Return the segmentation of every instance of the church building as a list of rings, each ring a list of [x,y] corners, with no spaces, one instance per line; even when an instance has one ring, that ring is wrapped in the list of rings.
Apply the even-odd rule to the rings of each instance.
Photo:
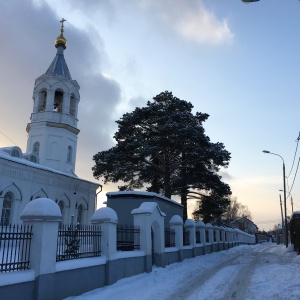
[[[96,208],[97,190],[101,185],[79,178],[75,174],[76,155],[78,135],[80,131],[77,126],[78,121],[77,117],[80,99],[79,91],[80,87],[76,80],[72,78],[64,57],[67,42],[64,36],[64,19],[61,19],[61,34],[56,38],[55,45],[57,51],[56,55],[46,72],[35,80],[33,95],[33,110],[26,130],[28,134],[27,146],[25,154],[18,146],[0,148],[0,210],[1,214],[0,225],[5,225],[19,223],[20,215],[27,204],[34,199],[42,197],[53,199],[60,207],[63,217],[63,223],[76,223],[85,224],[89,222]]]

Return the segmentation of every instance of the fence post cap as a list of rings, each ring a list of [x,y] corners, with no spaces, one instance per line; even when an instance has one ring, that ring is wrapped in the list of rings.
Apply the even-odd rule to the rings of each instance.
[[[106,207],[101,207],[103,208],[99,208],[93,215],[91,221],[92,224],[99,223],[113,223],[117,224],[118,222],[118,218],[116,213],[112,208]]]
[[[200,221],[199,221],[196,223],[196,227],[205,227],[205,226],[204,222]]]
[[[187,219],[184,224],[185,227],[195,227],[196,225],[196,223],[191,219]]]
[[[181,217],[179,215],[175,215],[170,219],[169,224],[172,225],[183,225],[183,221]]]
[[[22,221],[61,221],[62,219],[62,215],[59,206],[52,199],[46,198],[37,198],[37,199],[30,201],[25,207],[20,217]]]

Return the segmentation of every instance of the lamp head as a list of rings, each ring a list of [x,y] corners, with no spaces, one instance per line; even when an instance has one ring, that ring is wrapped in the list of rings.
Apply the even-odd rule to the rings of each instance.
[[[264,150],[261,152],[266,153],[270,153],[270,151]]]
[[[252,2],[256,2],[260,0],[243,0],[241,1],[247,4],[251,3]]]

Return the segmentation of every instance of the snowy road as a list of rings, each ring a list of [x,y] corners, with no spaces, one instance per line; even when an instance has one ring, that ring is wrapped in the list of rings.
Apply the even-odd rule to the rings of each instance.
[[[177,300],[181,299],[194,300],[218,300],[222,299],[249,300],[274,299],[280,300],[289,299],[300,300],[300,259],[290,246],[287,250],[284,246],[267,243],[250,246],[239,246],[229,250],[202,256],[179,263],[173,264],[164,268],[154,268],[152,273],[139,275],[121,280],[112,286],[97,289],[77,297],[72,297],[67,299],[85,300],[104,299],[116,300],[120,299],[125,300],[157,300]]]

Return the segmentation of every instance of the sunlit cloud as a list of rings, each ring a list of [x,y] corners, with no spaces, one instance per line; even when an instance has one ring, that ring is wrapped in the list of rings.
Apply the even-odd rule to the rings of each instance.
[[[201,44],[217,45],[229,43],[233,40],[234,36],[229,27],[228,21],[225,19],[218,19],[216,15],[206,9],[202,0],[194,1],[182,1],[178,0],[176,1],[168,0],[164,1],[156,0],[144,0],[140,2],[143,8],[155,10],[155,14],[162,23],[167,26],[186,40]]]

